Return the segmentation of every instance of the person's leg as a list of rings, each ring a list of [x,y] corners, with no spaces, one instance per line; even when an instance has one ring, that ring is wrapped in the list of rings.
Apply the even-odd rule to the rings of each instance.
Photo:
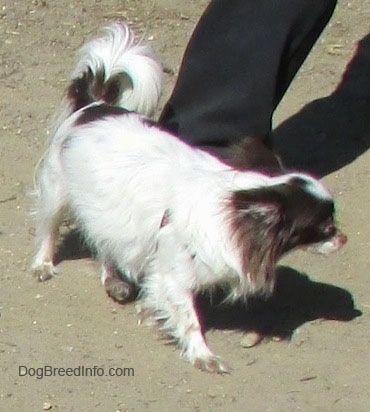
[[[297,71],[330,18],[336,5],[336,0],[213,0],[205,11],[192,35],[184,56],[175,88],[159,119],[159,123],[165,128],[181,137],[189,143],[216,151],[237,142],[246,135],[267,139],[271,129],[272,114],[284,94]]]

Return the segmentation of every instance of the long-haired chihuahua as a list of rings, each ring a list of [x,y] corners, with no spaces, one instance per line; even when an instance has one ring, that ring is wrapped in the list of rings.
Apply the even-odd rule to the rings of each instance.
[[[268,174],[256,169],[244,169],[233,167],[200,149],[189,145],[161,128],[147,118],[156,109],[162,86],[162,67],[149,47],[135,41],[133,33],[127,26],[115,23],[107,27],[102,35],[82,47],[46,152],[37,170],[35,196],[37,250],[33,263],[33,269],[39,279],[44,280],[56,274],[54,258],[59,226],[67,214],[73,218],[89,244],[96,252],[102,266],[102,282],[111,296],[121,301],[128,299],[134,288],[139,288],[138,305],[142,316],[153,321],[178,342],[183,356],[200,369],[218,373],[228,372],[225,363],[208,348],[195,304],[195,294],[219,285],[228,288],[227,300],[247,299],[252,295],[270,295],[274,289],[276,262],[284,255],[295,248],[308,247],[325,254],[337,250],[346,242],[346,237],[335,226],[333,198],[324,185],[309,175],[297,172]]]

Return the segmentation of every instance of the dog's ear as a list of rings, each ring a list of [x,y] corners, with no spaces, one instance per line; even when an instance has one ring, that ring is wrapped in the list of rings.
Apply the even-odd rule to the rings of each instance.
[[[286,212],[284,190],[284,185],[259,188],[256,189],[236,191],[233,195],[233,227],[238,240],[238,245],[247,245],[248,252],[247,255],[249,261],[252,261],[252,255],[260,255],[262,260],[264,254],[270,254],[271,251],[278,253],[283,245],[286,233],[289,229],[286,224]]]
[[[253,219],[258,220],[260,224],[264,226],[273,224],[278,222],[283,211],[283,196],[278,190],[264,187],[265,188],[258,188],[250,190],[241,190],[233,192],[232,200],[232,204],[235,212],[240,219]]]
[[[243,271],[258,290],[263,290],[271,292],[275,282],[275,265],[280,256],[284,246],[285,239],[288,238],[286,231],[290,229],[285,225],[284,200],[283,188],[275,187],[265,187],[249,190],[242,190],[234,192],[232,196],[232,207],[233,211],[232,228],[236,244],[240,251],[243,267]]]

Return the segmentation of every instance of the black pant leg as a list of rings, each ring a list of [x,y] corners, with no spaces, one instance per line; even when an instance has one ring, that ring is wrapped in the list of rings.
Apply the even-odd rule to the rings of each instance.
[[[184,55],[177,82],[159,120],[163,127],[175,133],[192,144],[214,148],[228,146],[246,135],[264,138],[270,134],[272,114],[293,78],[334,11],[336,0],[213,0],[202,16],[190,40]]]

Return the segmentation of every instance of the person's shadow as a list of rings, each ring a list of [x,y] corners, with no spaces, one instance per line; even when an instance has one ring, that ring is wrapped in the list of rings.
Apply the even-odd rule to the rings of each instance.
[[[368,34],[358,44],[356,53],[348,65],[340,83],[337,88],[330,96],[316,100],[308,104],[300,111],[285,121],[272,132],[272,143],[281,157],[284,165],[289,169],[302,169],[320,176],[328,174],[350,163],[369,148],[370,144],[370,34]]]
[[[280,156],[286,168],[303,170],[322,177],[350,163],[370,147],[370,33],[358,43],[356,54],[348,65],[340,83],[335,91],[329,96],[309,103],[300,111],[279,125],[271,134],[273,146]],[[205,328],[250,330],[258,332],[265,336],[278,336],[290,339],[295,329],[306,322],[318,319],[329,319],[343,321],[349,321],[362,314],[356,309],[351,293],[344,289],[328,284],[311,281],[307,275],[286,267],[277,267],[277,284],[273,296],[267,300],[252,298],[247,306],[242,304],[226,305],[217,304],[222,300],[222,294],[211,301],[207,296],[200,296],[198,302],[200,310],[204,316]]]

